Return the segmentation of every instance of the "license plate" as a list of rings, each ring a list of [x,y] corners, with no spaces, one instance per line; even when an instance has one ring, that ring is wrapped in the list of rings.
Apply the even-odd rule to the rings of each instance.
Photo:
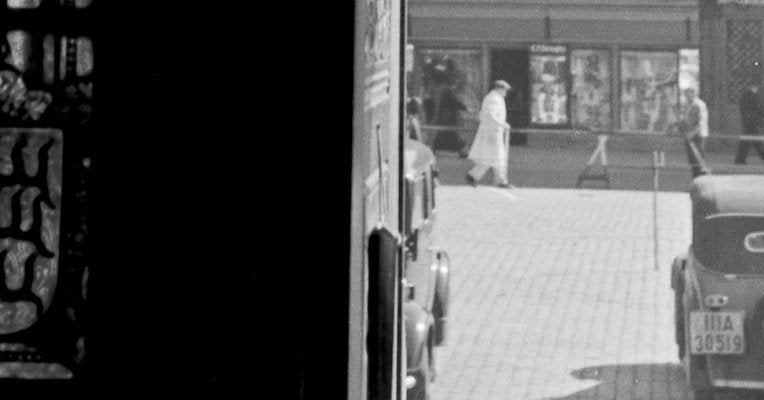
[[[691,354],[744,354],[744,333],[743,326],[744,312],[710,312],[696,311],[690,313],[690,346]]]

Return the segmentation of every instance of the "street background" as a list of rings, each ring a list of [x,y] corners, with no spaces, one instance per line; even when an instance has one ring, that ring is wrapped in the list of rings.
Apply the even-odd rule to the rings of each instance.
[[[597,144],[597,137],[591,134],[569,135],[540,135],[529,135],[527,145],[510,145],[508,176],[510,183],[523,187],[574,188],[579,175],[584,169]],[[627,190],[653,190],[653,150],[665,151],[665,161],[667,168],[659,171],[659,189],[669,191],[688,191],[693,178],[688,163],[686,151],[679,139],[670,140],[645,137],[610,137],[607,147],[608,172],[612,189]],[[715,174],[746,173],[764,173],[764,164],[752,148],[745,166],[733,165],[737,142],[712,140],[708,142],[706,157]],[[436,151],[439,179],[443,185],[466,185],[465,174],[473,165],[472,161],[460,158],[456,152]],[[605,181],[590,180],[582,182],[582,188],[606,188]],[[491,171],[481,183],[487,185],[493,184]],[[590,172],[598,173],[602,171],[598,160]]]
[[[437,400],[581,399],[618,400],[662,400],[687,398],[682,369],[677,358],[673,324],[673,301],[669,277],[671,260],[690,244],[690,207],[687,193],[667,192],[659,193],[659,267],[656,271],[653,255],[652,192],[523,188],[517,189],[442,185],[437,191],[437,240],[452,258],[451,305],[447,343],[436,354],[440,371],[433,394]]]

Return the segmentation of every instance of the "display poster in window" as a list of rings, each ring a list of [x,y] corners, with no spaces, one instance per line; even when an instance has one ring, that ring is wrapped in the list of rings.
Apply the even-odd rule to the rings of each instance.
[[[565,78],[566,58],[563,47],[563,54],[548,53],[544,54],[533,53],[530,58],[531,80],[531,124],[560,125],[568,123],[567,112],[567,91]]]
[[[577,128],[597,130],[610,128],[611,124],[610,114],[611,110],[610,85],[610,53],[606,50],[572,50],[570,66],[572,78],[571,93],[571,111],[572,125]]]
[[[442,146],[446,150],[456,150],[470,142],[477,128],[480,105],[483,97],[481,88],[482,76],[482,57],[478,50],[421,49],[416,52],[414,81],[410,93],[421,101],[422,107],[420,120],[423,124],[443,127],[466,128],[442,131],[437,133],[438,147]],[[424,141],[434,146],[435,137],[426,137]]]
[[[621,52],[621,129],[649,134],[665,134],[673,132],[676,128],[676,123],[680,114],[678,102],[678,58],[676,52]]]

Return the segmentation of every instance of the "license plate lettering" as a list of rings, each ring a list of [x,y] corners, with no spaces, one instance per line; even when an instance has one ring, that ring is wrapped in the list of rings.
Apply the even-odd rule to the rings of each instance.
[[[729,344],[729,336],[717,334],[716,337],[716,351],[719,352],[725,351],[725,349],[730,349],[731,347]],[[724,345],[727,344],[726,346]]]
[[[744,348],[743,312],[713,312],[697,311],[690,313],[690,333],[691,337],[690,348],[692,354],[743,354]]]
[[[705,330],[710,331],[733,331],[734,327],[731,315],[718,315],[714,313],[707,313],[704,317],[704,326]]]
[[[727,353],[739,353],[742,349],[742,336],[735,336],[734,338],[724,335],[704,335],[695,335],[693,339],[693,353],[718,353],[722,354]]]

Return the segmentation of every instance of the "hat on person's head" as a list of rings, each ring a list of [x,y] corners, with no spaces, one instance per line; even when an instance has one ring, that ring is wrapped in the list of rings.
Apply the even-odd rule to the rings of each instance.
[[[493,89],[502,89],[509,90],[511,89],[511,85],[509,85],[506,81],[502,80],[495,80],[493,84]]]

